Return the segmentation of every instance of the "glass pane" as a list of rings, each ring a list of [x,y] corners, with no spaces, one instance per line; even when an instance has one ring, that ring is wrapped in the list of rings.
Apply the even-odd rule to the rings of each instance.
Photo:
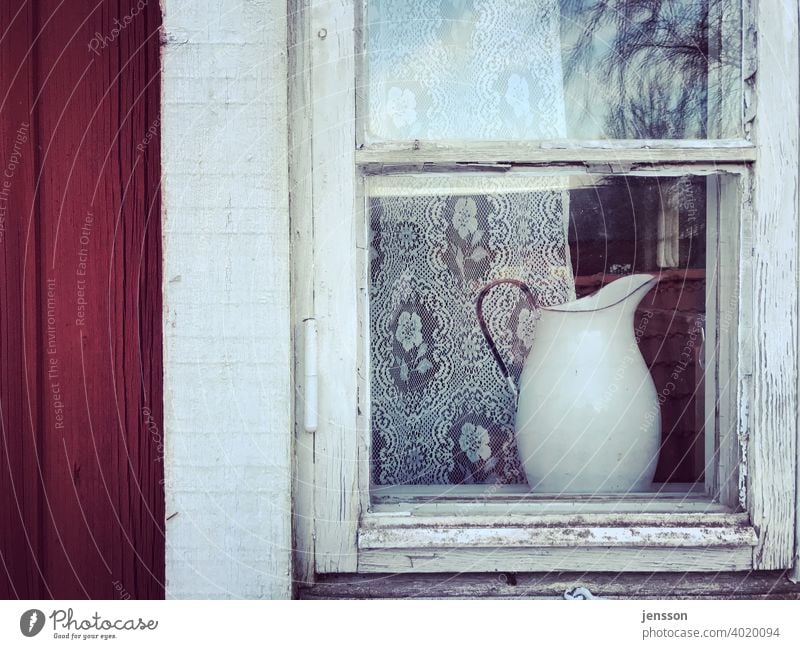
[[[476,483],[526,484],[535,492],[621,492],[653,490],[653,482],[703,482],[705,459],[705,398],[703,344],[706,321],[706,177],[572,176],[411,174],[368,178],[372,458],[372,480],[375,485],[471,484]],[[482,288],[499,279],[519,280],[486,289],[482,312],[488,338],[480,324],[475,305]],[[526,298],[519,281],[531,289],[535,303]],[[501,363],[492,354],[489,337],[496,346]]]
[[[575,138],[588,139],[709,138],[732,137],[740,135],[741,91],[741,17],[733,0],[367,0],[367,137],[369,141],[475,139],[493,140]]]

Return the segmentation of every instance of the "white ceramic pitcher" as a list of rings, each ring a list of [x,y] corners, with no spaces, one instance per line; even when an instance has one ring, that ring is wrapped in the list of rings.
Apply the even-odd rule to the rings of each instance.
[[[657,278],[646,273],[619,278],[591,295],[559,306],[540,307],[531,288],[517,280],[503,279],[488,284],[480,291],[477,304],[478,320],[495,359],[515,392],[516,386],[491,337],[482,314],[482,303],[488,291],[498,284],[509,283],[518,286],[526,295],[532,309],[540,315],[532,345],[521,374],[515,427],[516,441],[529,484],[534,491],[552,493],[587,493],[644,491],[650,489],[657,463],[661,431],[660,408],[654,383],[638,347],[633,324],[634,314],[640,301],[657,282]]]

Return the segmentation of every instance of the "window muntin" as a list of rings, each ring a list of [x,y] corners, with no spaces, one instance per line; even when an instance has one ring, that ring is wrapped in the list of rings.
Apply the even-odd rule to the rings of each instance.
[[[658,0],[646,3],[623,0],[545,0],[525,3],[518,0],[446,0],[440,3],[423,0],[368,0],[366,11],[366,61],[365,141],[517,140],[582,139],[686,139],[733,138],[741,136],[741,13],[738,2],[730,0]]]

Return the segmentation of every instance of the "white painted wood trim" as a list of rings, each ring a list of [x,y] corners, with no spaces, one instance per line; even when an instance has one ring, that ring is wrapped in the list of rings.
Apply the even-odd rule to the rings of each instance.
[[[503,528],[522,527],[529,528],[602,527],[609,528],[654,527],[673,528],[677,527],[734,528],[749,527],[749,516],[745,513],[645,513],[641,514],[619,513],[555,514],[489,514],[469,516],[451,515],[429,515],[393,514],[384,513],[380,514],[365,514],[362,519],[361,531],[380,531],[388,529],[428,529],[487,528],[498,527]]]
[[[311,132],[312,125],[311,58],[309,32],[309,0],[288,0],[288,49],[289,153],[289,187],[290,233],[292,250],[291,303],[292,308],[294,413],[293,536],[294,579],[297,584],[313,585],[315,572],[314,445],[314,434],[306,433],[300,415],[305,410],[304,385],[305,365],[303,320],[314,314],[313,294],[314,244],[313,240],[312,163]]]
[[[596,514],[604,515],[615,514],[620,516],[665,513],[684,513],[709,514],[732,513],[732,508],[712,501],[707,498],[662,498],[647,501],[623,499],[613,501],[572,501],[568,500],[531,502],[526,500],[508,501],[434,501],[414,503],[404,502],[389,504],[372,505],[371,512],[377,515],[408,516],[433,516],[457,514],[466,518],[483,515],[546,516],[566,515],[570,516]]]
[[[755,532],[751,526],[695,527],[594,527],[494,526],[484,527],[362,528],[359,532],[359,549],[444,549],[459,550],[463,548],[527,548],[560,547],[564,548],[589,547],[684,547],[692,548],[753,546],[758,542]]]
[[[798,383],[798,305],[797,268],[798,246],[798,157],[800,100],[798,52],[798,8],[796,2],[786,0],[779,3],[758,3],[758,69],[756,77],[756,100],[755,140],[758,150],[758,162],[755,166],[755,216],[752,235],[753,271],[752,292],[744,309],[753,308],[752,338],[754,350],[748,455],[749,484],[747,501],[753,524],[759,532],[759,544],[754,553],[754,568],[763,570],[791,568],[793,562],[796,502]]]
[[[702,418],[704,429],[703,470],[706,493],[711,496],[718,497],[719,489],[719,417],[717,412],[719,361],[717,332],[720,320],[718,309],[719,273],[721,262],[719,253],[721,180],[713,176],[708,178],[706,185],[706,293],[704,334],[702,343],[704,347],[704,371],[702,379],[702,391],[696,400],[697,416]],[[739,260],[734,260],[737,266]]]
[[[709,299],[707,313],[716,312],[716,328],[707,328],[706,353],[707,373],[712,373],[713,391],[707,392],[707,412],[717,413],[715,442],[710,450],[714,451],[713,462],[708,454],[706,464],[714,474],[712,493],[725,505],[735,508],[743,505],[739,487],[740,466],[743,456],[740,435],[739,409],[737,402],[743,375],[750,376],[751,368],[747,351],[749,340],[740,340],[741,290],[748,273],[749,251],[742,251],[740,233],[746,219],[752,220],[752,212],[742,206],[749,180],[746,173],[738,177],[720,177],[709,185],[709,205],[714,204],[718,220],[714,240],[717,256],[715,264],[714,291],[713,299]]]
[[[354,11],[353,0],[312,0],[310,6],[311,75],[312,91],[312,214],[314,234],[314,261],[313,274],[314,310],[318,325],[319,365],[319,426],[314,443],[315,537],[315,565],[318,573],[355,571],[357,563],[356,538],[359,514],[358,461],[359,430],[358,409],[358,274],[356,250],[355,167]]]
[[[738,289],[726,292],[740,298],[738,325],[738,382],[735,393],[738,416],[730,418],[746,452],[747,504],[759,536],[754,567],[764,569],[790,567],[794,550],[797,426],[797,261],[798,79],[797,12],[791,2],[782,3],[783,10],[761,9],[758,18],[760,49],[756,93],[763,118],[756,121],[756,148],[745,140],[647,142],[451,143],[435,144],[420,142],[368,146],[355,152],[355,96],[349,80],[355,78],[353,2],[306,0],[312,3],[311,51],[315,100],[313,111],[312,213],[318,230],[315,251],[327,259],[317,271],[312,289],[318,298],[314,313],[328,318],[328,346],[320,362],[341,362],[344,379],[338,378],[323,409],[329,406],[328,435],[317,439],[314,476],[318,523],[317,546],[319,572],[350,571],[355,565],[359,492],[355,468],[360,460],[357,438],[363,425],[356,414],[357,383],[355,361],[359,356],[357,327],[350,327],[359,309],[356,260],[347,258],[358,242],[354,164],[400,165],[515,162],[533,165],[566,164],[649,165],[666,169],[708,163],[723,167],[756,162],[756,194],[752,221],[743,222],[740,241],[720,242],[720,253],[741,251]],[[673,562],[654,548],[604,556],[576,547],[563,554],[519,555],[503,549],[488,555],[506,554],[487,569],[519,559],[516,570],[566,569],[569,554],[583,556],[579,565],[569,560],[569,569],[617,569],[732,570],[751,568],[749,550],[690,550]],[[461,569],[480,557],[465,548],[461,557],[400,553],[371,548],[358,551],[358,569]],[[745,218],[751,195],[746,187],[743,193]],[[468,503],[464,507],[483,507],[485,503]],[[338,317],[343,327],[331,326]],[[753,109],[749,103],[747,122]]]
[[[460,548],[456,550],[440,549],[364,549],[359,552],[358,571],[362,573],[380,573],[385,574],[408,573],[552,572],[566,572],[708,572],[749,570],[752,562],[752,548],[747,546],[732,548],[705,547],[701,548],[609,548],[605,547],[541,548]]]
[[[518,141],[432,142],[385,143],[366,145],[356,152],[356,163],[410,164],[471,162],[488,164],[512,161],[519,164],[552,164],[573,162],[623,164],[677,162],[750,162],[755,160],[758,150],[747,140],[678,140],[638,141],[615,140],[611,141],[564,141],[522,142]]]
[[[797,454],[796,463],[797,461],[795,496],[795,543],[793,561],[793,569],[789,576],[790,580],[796,583],[800,582],[800,409],[798,409],[796,425],[797,432],[796,449]],[[797,374],[798,388],[798,395],[800,395],[800,358],[798,358],[798,363],[795,370]],[[797,283],[800,288],[800,246],[798,246],[798,274]],[[800,192],[798,192],[797,203],[798,215],[800,215]],[[798,7],[798,23],[800,23],[800,4]],[[798,168],[798,178],[800,178],[800,162]],[[800,50],[800,38],[796,49]],[[800,339],[798,339],[798,346],[800,349]]]
[[[286,4],[263,0],[245,2],[162,0],[163,29],[151,37],[161,41],[162,135],[164,425],[166,485],[166,597],[184,599],[281,599],[291,597],[291,439],[292,415],[289,224],[288,220],[286,56]]]

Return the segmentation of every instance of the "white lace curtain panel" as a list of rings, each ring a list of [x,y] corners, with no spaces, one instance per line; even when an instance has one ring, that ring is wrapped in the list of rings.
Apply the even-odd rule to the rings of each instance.
[[[382,485],[411,484],[507,483],[525,482],[512,435],[516,402],[484,341],[474,309],[479,289],[494,278],[511,277],[523,280],[535,290],[544,306],[563,303],[575,299],[573,276],[567,243],[568,195],[563,181],[530,178],[527,191],[466,193],[460,188],[444,193],[421,192],[416,195],[372,195],[369,200],[370,222],[370,302],[372,454],[374,483]],[[483,307],[487,323],[517,380],[533,338],[536,316],[516,288],[504,284],[491,291]],[[410,182],[419,189],[425,183],[419,175]]]
[[[375,140],[449,139],[540,139],[564,137],[566,130],[560,40],[560,14],[557,0],[371,0],[368,5],[368,132]]]
[[[513,435],[515,400],[487,348],[474,313],[478,289],[495,278],[512,277],[526,281],[547,305],[574,300],[574,285],[567,241],[568,195],[564,183],[530,178],[527,189],[503,190],[474,188],[419,175],[411,178],[403,191],[382,190],[370,197],[371,266],[370,276],[372,479],[378,485],[415,484],[524,483]],[[372,0],[368,7],[368,132],[375,140],[444,139],[540,139],[564,137],[566,130],[557,0]],[[486,319],[517,378],[533,336],[534,314],[516,289],[504,285],[492,291],[485,304]]]

